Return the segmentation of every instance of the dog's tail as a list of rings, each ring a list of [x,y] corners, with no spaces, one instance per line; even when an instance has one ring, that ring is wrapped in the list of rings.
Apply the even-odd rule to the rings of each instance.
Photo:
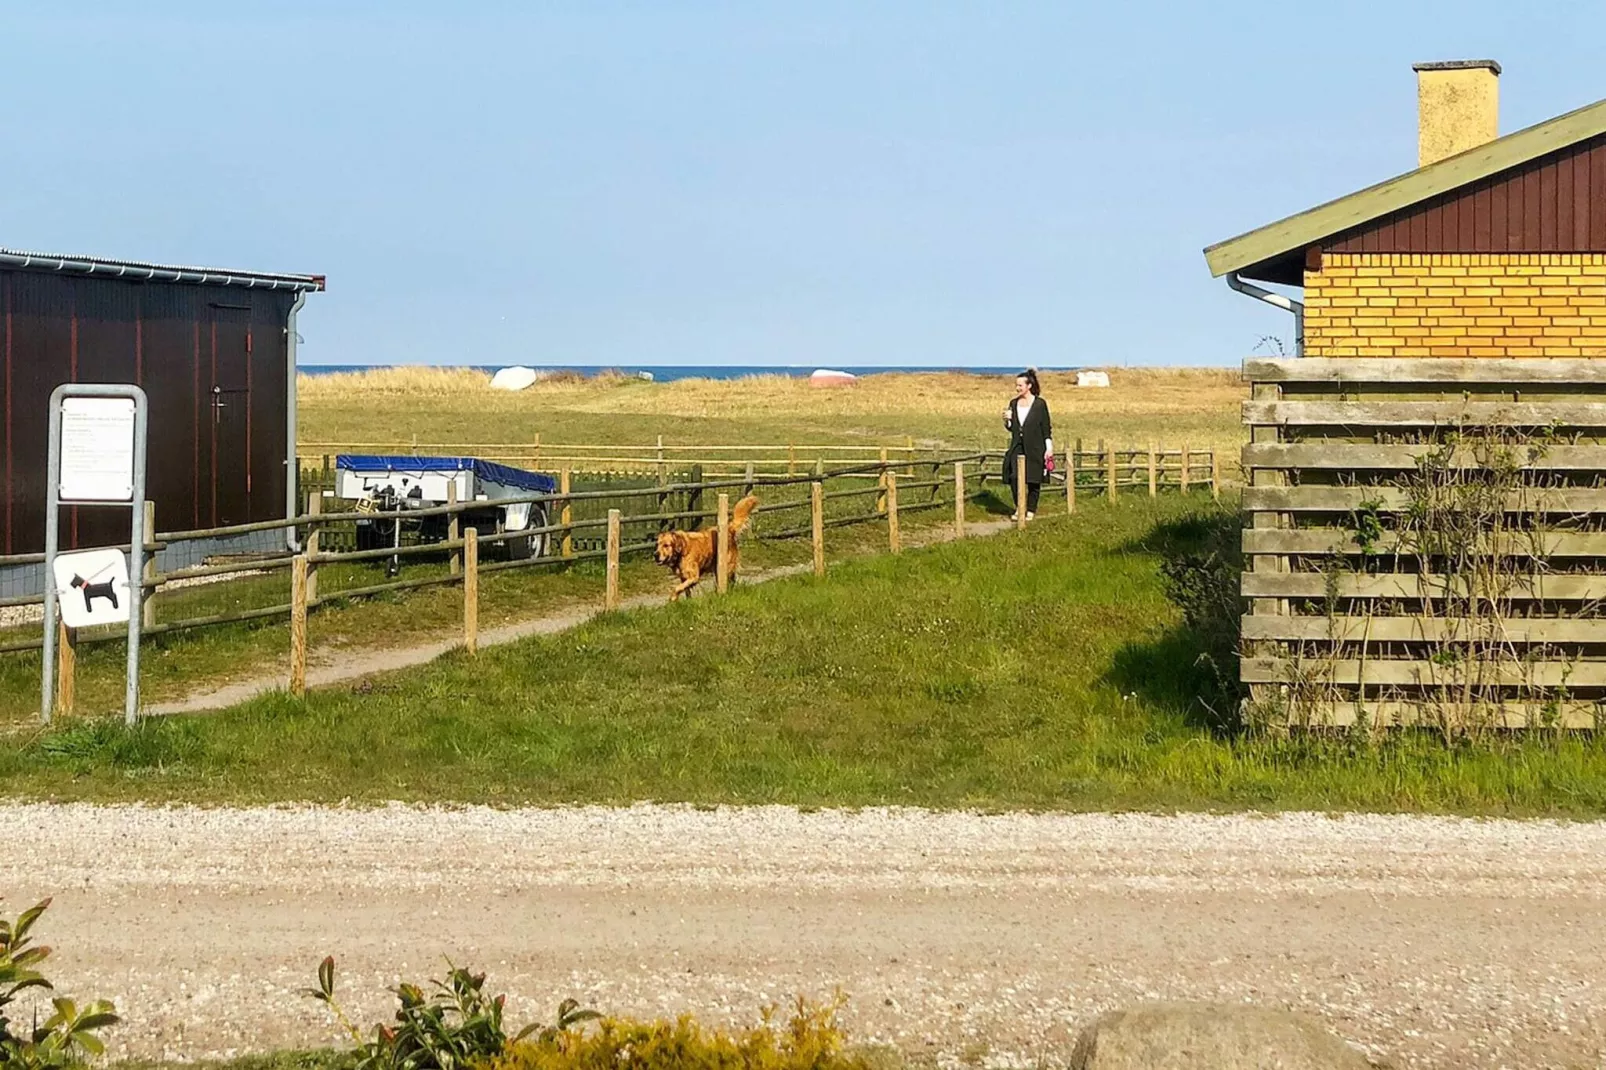
[[[746,526],[752,513],[759,504],[757,497],[750,494],[734,505],[731,516],[729,530],[732,537],[741,532]]]

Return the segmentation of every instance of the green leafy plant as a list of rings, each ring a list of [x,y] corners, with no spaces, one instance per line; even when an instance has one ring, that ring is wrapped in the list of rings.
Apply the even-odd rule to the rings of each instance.
[[[372,1040],[366,1039],[340,1006],[335,995],[335,959],[330,955],[319,966],[317,987],[305,990],[306,995],[326,1005],[354,1041],[353,1070],[463,1070],[474,1062],[500,1055],[509,1044],[531,1037],[550,1038],[600,1016],[569,998],[561,1002],[553,1024],[531,1024],[510,1038],[502,1021],[506,995],[487,996],[484,991],[485,975],[447,964],[450,970],[443,980],[431,982],[436,990],[428,994],[418,985],[403,982],[393,990],[399,1001],[393,1025],[375,1025]]]
[[[34,944],[29,933],[52,902],[49,898],[20,914],[13,922],[0,917],[0,1070],[62,1070],[82,1064],[88,1057],[102,1054],[105,1046],[95,1032],[119,1021],[111,1002],[93,1001],[80,1007],[74,1000],[60,996],[51,998],[52,1013],[40,1024],[36,1014],[33,1026],[25,1031],[14,1026],[8,1012],[21,994],[29,990],[54,991],[52,984],[37,967],[52,954],[50,947]]]

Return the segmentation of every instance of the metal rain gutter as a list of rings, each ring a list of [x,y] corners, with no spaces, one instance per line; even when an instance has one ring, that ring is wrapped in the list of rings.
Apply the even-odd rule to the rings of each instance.
[[[54,271],[130,280],[241,287],[275,290],[320,291],[324,289],[325,280],[320,276],[261,274],[214,269],[167,266],[71,257],[0,249],[0,267]]]
[[[286,323],[287,381],[287,450],[286,519],[290,520],[298,515],[299,501],[298,497],[299,469],[297,450],[297,372],[298,348],[297,315],[306,302],[306,291],[298,293],[289,311]],[[286,542],[288,550],[293,553],[300,553],[302,549],[294,524],[286,528]]]
[[[1295,355],[1301,358],[1304,354],[1304,303],[1294,299],[1243,281],[1237,272],[1229,272],[1226,281],[1230,288],[1293,314],[1295,321]]]

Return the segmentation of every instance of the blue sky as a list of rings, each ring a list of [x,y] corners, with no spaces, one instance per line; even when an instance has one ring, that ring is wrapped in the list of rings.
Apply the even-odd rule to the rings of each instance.
[[[807,364],[1236,364],[1267,333],[1290,337],[1288,318],[1209,279],[1202,246],[1415,166],[1415,60],[1489,57],[1501,61],[1503,133],[1606,96],[1606,7],[1597,3],[1425,2],[1240,5],[1170,3],[702,2],[195,4],[180,2],[7,3],[1,48],[8,76],[0,246],[328,274],[330,290],[311,299],[301,321],[306,363]]]

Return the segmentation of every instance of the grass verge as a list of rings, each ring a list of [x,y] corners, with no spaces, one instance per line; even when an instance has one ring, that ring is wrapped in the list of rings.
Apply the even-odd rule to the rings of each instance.
[[[825,583],[801,577],[665,610],[614,615],[558,636],[532,640],[299,701],[270,696],[217,716],[151,722],[132,732],[102,722],[0,747],[0,791],[28,797],[230,803],[399,799],[507,804],[677,802],[1090,809],[1256,808],[1595,815],[1606,810],[1606,743],[1560,736],[1444,744],[1415,733],[1387,739],[1227,737],[1215,732],[1199,697],[1208,686],[1204,637],[1189,633],[1163,591],[1160,554],[1185,550],[1208,503],[1165,498],[1114,505],[1091,503],[1075,517],[1041,520],[1028,532],[843,563]]]

